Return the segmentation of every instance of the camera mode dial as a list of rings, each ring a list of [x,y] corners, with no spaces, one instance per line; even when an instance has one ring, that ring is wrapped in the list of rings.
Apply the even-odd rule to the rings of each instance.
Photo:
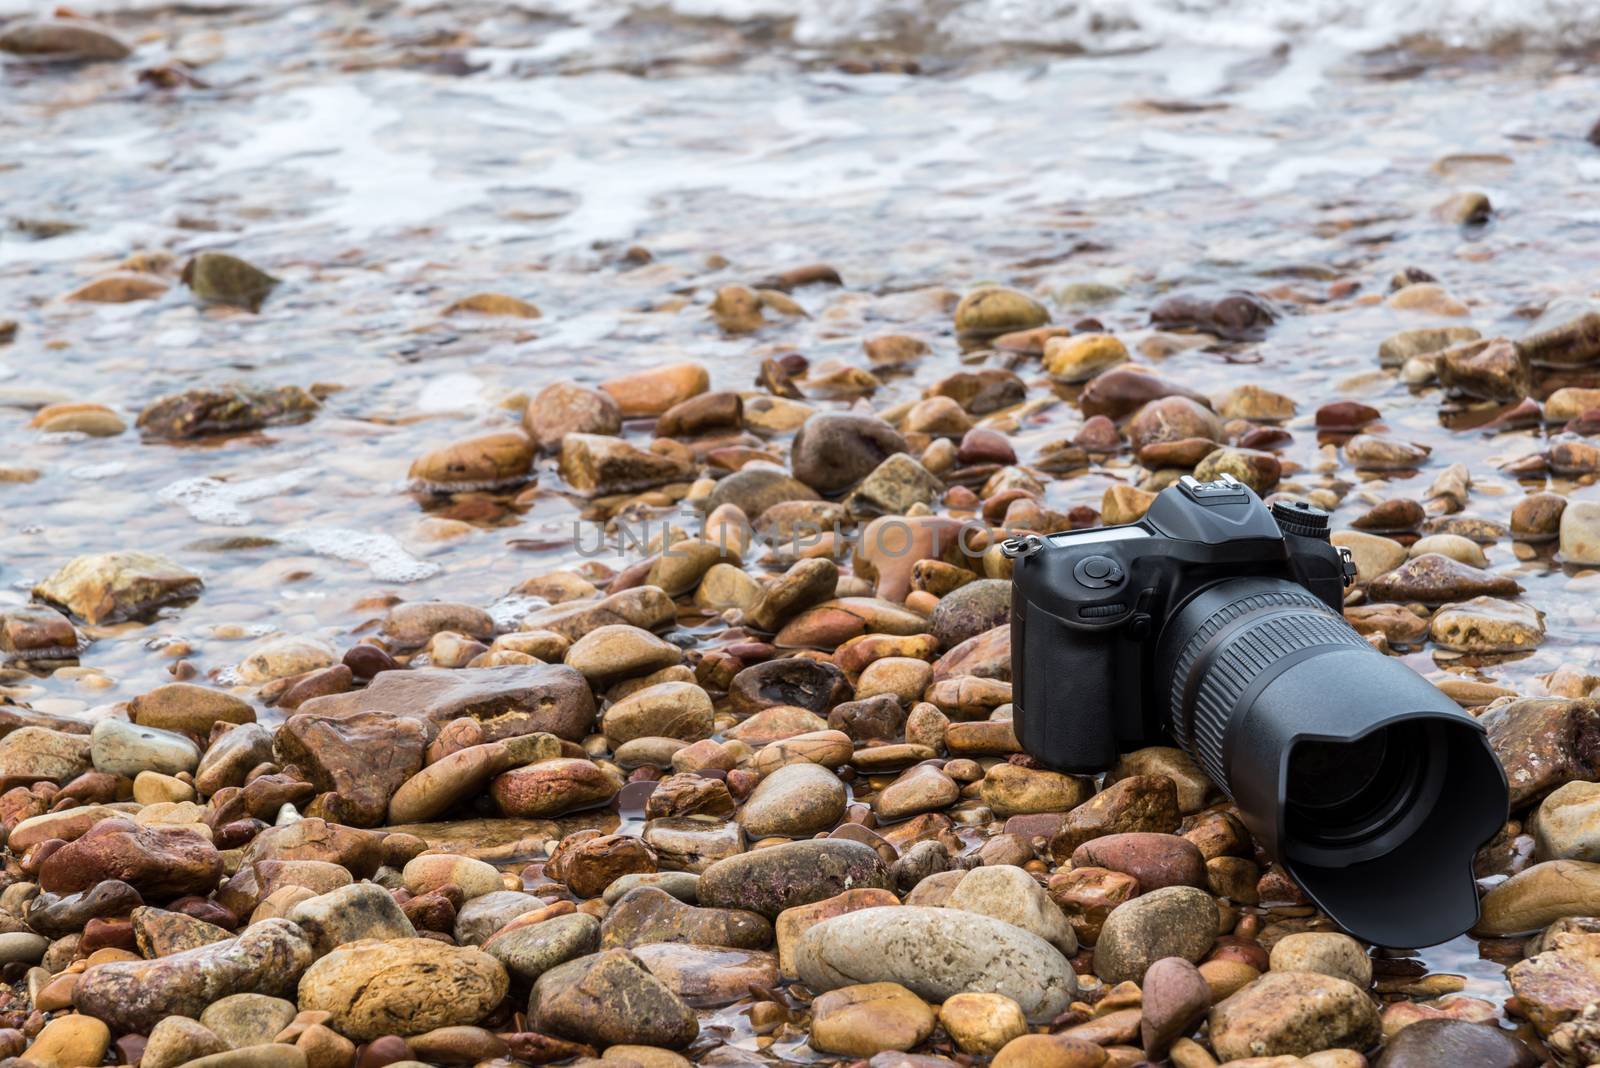
[[[1327,512],[1303,502],[1280,500],[1271,505],[1271,515],[1284,533],[1325,540],[1329,538],[1329,517]]]

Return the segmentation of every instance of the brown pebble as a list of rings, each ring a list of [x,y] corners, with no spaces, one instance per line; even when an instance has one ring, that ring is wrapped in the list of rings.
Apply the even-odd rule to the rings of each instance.
[[[374,645],[364,643],[355,645],[345,653],[342,662],[356,679],[367,680],[384,671],[396,670],[401,666],[384,650]]]
[[[390,1035],[378,1038],[362,1046],[357,1053],[355,1068],[384,1068],[388,1065],[413,1059],[413,1053],[408,1043],[399,1036]]]

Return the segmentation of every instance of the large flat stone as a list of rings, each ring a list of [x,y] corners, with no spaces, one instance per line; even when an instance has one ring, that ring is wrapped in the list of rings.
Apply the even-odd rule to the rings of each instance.
[[[426,720],[438,726],[460,717],[473,717],[483,725],[485,741],[542,731],[576,742],[591,732],[595,715],[594,697],[580,672],[564,665],[530,664],[505,667],[450,670],[434,668],[382,672],[363,690],[314,698],[300,706],[299,713],[339,717],[372,710]]]

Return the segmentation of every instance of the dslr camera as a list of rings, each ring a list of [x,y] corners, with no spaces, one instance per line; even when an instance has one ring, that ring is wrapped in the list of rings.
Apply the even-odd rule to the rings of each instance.
[[[1330,544],[1328,514],[1301,502],[1266,505],[1244,484],[1226,476],[1210,483],[1187,477],[1158,494],[1144,519],[1128,525],[1012,538],[1002,548],[1013,559],[1012,668],[1014,732],[1025,750],[1051,769],[1083,775],[1103,771],[1125,750],[1173,742],[1189,753],[1235,805],[1258,844],[1279,861],[1322,909],[1352,933],[1385,947],[1419,947],[1445,941],[1470,928],[1479,916],[1472,857],[1508,818],[1507,781],[1480,725],[1411,668],[1371,647],[1342,617],[1343,594],[1356,575],[1349,553]]]

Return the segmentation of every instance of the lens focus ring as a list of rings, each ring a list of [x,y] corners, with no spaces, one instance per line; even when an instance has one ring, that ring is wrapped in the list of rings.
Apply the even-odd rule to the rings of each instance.
[[[1171,721],[1174,733],[1214,781],[1228,789],[1223,740],[1240,700],[1263,673],[1299,650],[1332,646],[1370,647],[1348,624],[1309,592],[1285,582],[1283,589],[1245,594],[1213,610],[1191,633],[1174,662]]]

